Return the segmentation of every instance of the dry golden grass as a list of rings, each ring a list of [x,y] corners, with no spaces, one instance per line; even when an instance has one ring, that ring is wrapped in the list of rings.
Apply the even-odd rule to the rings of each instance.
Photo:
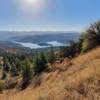
[[[71,65],[70,63],[69,65],[66,59],[61,65],[60,62],[58,66],[56,62],[55,67],[61,67],[61,68],[65,67],[66,70],[64,71],[56,70],[53,72],[47,73],[43,73],[41,77],[42,78],[42,82],[41,85],[35,88],[31,85],[25,90],[20,92],[13,90],[5,91],[4,94],[0,94],[0,100],[100,100],[100,47],[98,47],[90,52],[75,58],[71,61]]]

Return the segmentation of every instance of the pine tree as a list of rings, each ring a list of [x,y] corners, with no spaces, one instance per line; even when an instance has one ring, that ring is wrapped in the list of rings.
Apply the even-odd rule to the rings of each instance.
[[[18,71],[15,64],[13,63],[11,67],[11,70],[10,71],[12,76],[18,76],[18,74],[19,76]]]
[[[54,49],[52,48],[51,47],[48,58],[48,62],[52,64],[55,62],[56,58],[55,59]]]
[[[10,68],[10,64],[7,59],[4,59],[3,70],[4,71],[9,72]]]
[[[34,71],[35,75],[40,73],[44,71],[46,68],[47,70],[48,65],[47,67],[47,61],[45,56],[43,52],[41,52],[39,56],[37,56],[34,62]]]
[[[28,60],[25,60],[24,66],[22,66],[22,76],[23,80],[25,80],[29,81],[31,79],[32,75],[32,70],[30,64]]]
[[[25,60],[25,62],[23,66],[22,67],[22,80],[21,89],[25,89],[30,83],[30,81],[32,77],[32,70],[30,64],[28,60]]]

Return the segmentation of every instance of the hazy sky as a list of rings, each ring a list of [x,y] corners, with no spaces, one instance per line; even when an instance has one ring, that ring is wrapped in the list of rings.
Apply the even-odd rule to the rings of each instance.
[[[0,0],[0,30],[40,30],[46,31],[52,30],[65,31],[80,31],[84,29],[92,22],[99,20],[100,16],[100,0]]]

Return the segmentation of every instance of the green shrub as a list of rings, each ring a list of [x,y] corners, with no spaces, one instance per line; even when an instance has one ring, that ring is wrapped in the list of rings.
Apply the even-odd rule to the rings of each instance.
[[[51,48],[49,53],[48,56],[48,62],[52,64],[56,61],[56,58],[54,53],[54,49],[52,48]]]
[[[94,48],[99,45],[100,45],[100,21],[97,22],[93,24],[91,24],[91,25],[84,35],[83,36],[82,50],[82,52],[87,52],[87,51],[92,49],[93,48]]]
[[[85,52],[97,46],[97,38],[96,34],[89,31],[91,33],[88,33],[84,34],[84,38],[82,46],[82,52]]]
[[[3,91],[5,88],[4,83],[0,83],[0,93],[3,93]]]
[[[8,89],[13,89],[17,86],[17,82],[16,78],[10,78],[6,80],[5,83],[5,88]]]
[[[8,61],[4,61],[3,67],[3,71],[9,72],[10,68],[10,63],[9,65]]]
[[[73,41],[70,41],[69,46],[67,46],[64,48],[63,49],[63,56],[66,57],[70,58],[75,56],[77,52],[78,48],[77,47],[77,43]]]
[[[4,80],[7,76],[6,72],[3,71],[1,79]]]

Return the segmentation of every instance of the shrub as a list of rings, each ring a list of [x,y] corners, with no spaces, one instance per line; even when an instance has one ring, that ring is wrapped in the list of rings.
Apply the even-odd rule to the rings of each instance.
[[[38,74],[36,77],[35,75],[32,81],[32,86],[33,88],[37,87],[41,85],[41,81],[42,81],[40,76]]]
[[[79,39],[76,43],[76,53],[79,54],[81,53],[82,49],[83,37],[83,35],[81,35]]]
[[[0,93],[3,93],[3,91],[5,88],[4,83],[0,83]]]
[[[70,58],[75,56],[77,52],[76,48],[77,46],[76,42],[72,41],[71,40],[68,47],[67,45],[64,49],[63,47],[63,56],[65,57],[69,57]]]
[[[5,82],[5,88],[7,89],[11,89],[15,88],[17,84],[17,80],[15,78],[13,79],[7,79]]]
[[[53,48],[51,48],[49,53],[48,56],[48,62],[52,64],[54,63],[56,59],[55,56]]]
[[[6,72],[3,71],[1,79],[4,80],[7,76]]]
[[[16,64],[15,64],[18,71],[21,72],[23,64],[23,63],[24,62],[19,59],[17,59],[16,62]]]
[[[91,33],[89,30],[89,33],[84,34],[84,38],[82,46],[82,52],[85,52],[97,46],[97,38],[96,34],[91,31]]]
[[[6,60],[3,65],[3,71],[9,72],[10,70],[10,65]]]
[[[93,24],[91,24],[91,25],[84,35],[83,36],[83,41],[82,48],[82,52],[85,52],[91,49],[96,47],[96,46],[100,45],[100,21],[97,22]]]

